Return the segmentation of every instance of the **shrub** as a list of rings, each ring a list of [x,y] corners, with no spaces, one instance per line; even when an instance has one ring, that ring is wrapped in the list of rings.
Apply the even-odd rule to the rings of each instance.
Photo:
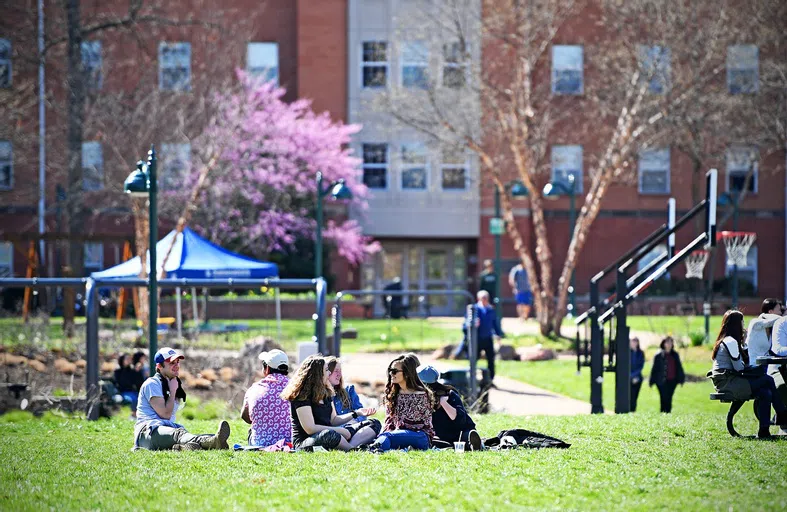
[[[695,347],[703,345],[705,341],[705,333],[698,331],[688,332],[688,336],[690,340],[690,346]]]

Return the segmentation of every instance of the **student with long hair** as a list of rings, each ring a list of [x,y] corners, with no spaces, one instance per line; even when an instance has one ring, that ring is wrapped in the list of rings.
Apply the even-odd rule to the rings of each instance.
[[[334,408],[337,415],[342,415],[351,414],[353,418],[351,424],[359,424],[365,422],[376,427],[378,433],[382,427],[378,419],[369,419],[361,412],[365,410],[372,415],[376,414],[377,408],[372,408],[364,409],[359,397],[353,385],[344,385],[341,361],[337,357],[331,356],[326,358],[326,363],[330,373],[329,382],[333,389],[334,394],[333,399]]]
[[[712,351],[713,366],[710,375],[717,392],[731,394],[735,400],[746,400],[752,397],[759,399],[757,413],[759,423],[758,438],[771,438],[769,430],[770,424],[770,409],[772,405],[777,414],[777,423],[784,428],[787,424],[787,410],[776,390],[773,378],[758,372],[750,375],[743,372],[750,361],[745,343],[744,316],[739,310],[728,310],[723,317],[721,327]]]
[[[145,380],[140,372],[136,371],[131,362],[131,356],[127,354],[121,354],[118,358],[118,367],[114,373],[114,380],[118,391],[123,398],[123,402],[129,404],[131,408],[131,417],[135,419],[137,407],[139,391]]]
[[[446,385],[438,381],[439,373],[433,366],[423,365],[418,367],[418,375],[421,380],[432,393],[434,397],[434,410],[432,414],[432,422],[436,437],[432,441],[433,446],[441,448],[451,448],[455,442],[464,442],[468,450],[479,451],[483,448],[481,438],[475,428],[475,424],[466,409],[458,392],[452,386]]]
[[[292,442],[297,449],[311,450],[315,447],[348,451],[374,439],[378,432],[371,424],[358,425],[358,429],[349,429],[341,426],[353,420],[352,414],[337,415],[333,403],[333,390],[329,381],[330,374],[324,358],[320,355],[313,355],[304,360],[280,396],[291,403],[292,431]],[[360,409],[361,414],[368,416],[372,411],[368,409]]]
[[[414,354],[400,355],[389,364],[387,372],[387,382],[384,399],[386,410],[386,416],[383,431],[369,448],[373,451],[386,451],[392,449],[412,448],[423,450],[430,448],[434,433],[432,423],[433,399],[432,394],[421,381],[416,372],[420,362]]]
[[[631,360],[630,377],[631,384],[630,405],[630,411],[635,412],[637,407],[638,397],[641,387],[643,378],[642,376],[642,372],[645,362],[645,356],[640,346],[640,340],[636,337],[632,337],[630,340]]]
[[[651,386],[656,385],[660,395],[660,411],[664,413],[671,413],[673,396],[678,384],[682,385],[685,381],[685,374],[678,354],[674,349],[674,341],[672,337],[668,336],[661,341],[660,350],[654,358],[653,366],[651,371],[649,385]]]

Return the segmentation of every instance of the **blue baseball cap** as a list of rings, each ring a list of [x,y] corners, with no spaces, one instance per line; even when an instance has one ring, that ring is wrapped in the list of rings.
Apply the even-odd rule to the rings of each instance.
[[[185,357],[182,353],[172,348],[168,347],[164,347],[157,351],[154,358],[154,362],[157,364],[162,364],[166,361],[170,361],[170,362],[174,359],[184,359]]]
[[[437,382],[440,375],[440,372],[431,365],[422,365],[417,368],[418,375],[421,381],[425,384],[431,384]]]

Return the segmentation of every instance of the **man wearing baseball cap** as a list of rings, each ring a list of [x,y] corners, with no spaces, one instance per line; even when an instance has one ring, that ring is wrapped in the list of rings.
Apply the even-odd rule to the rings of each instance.
[[[258,356],[262,363],[263,378],[252,385],[245,394],[242,412],[242,419],[252,425],[249,434],[249,444],[253,446],[270,446],[281,440],[290,443],[292,436],[290,403],[279,396],[288,384],[289,359],[283,351],[276,349],[262,353]]]
[[[225,421],[221,422],[216,434],[195,435],[188,432],[183,426],[176,423],[176,414],[180,401],[185,402],[186,394],[179,379],[180,361],[184,359],[183,353],[169,347],[164,347],[155,354],[156,374],[145,381],[140,389],[134,437],[134,449],[165,450],[181,450],[228,449],[227,440],[230,434],[229,424]]]

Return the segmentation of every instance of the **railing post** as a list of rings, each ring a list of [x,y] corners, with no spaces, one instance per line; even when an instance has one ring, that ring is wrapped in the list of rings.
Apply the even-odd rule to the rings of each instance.
[[[468,323],[467,338],[468,336],[468,359],[470,368],[469,373],[469,382],[470,402],[472,403],[478,398],[477,379],[477,337],[476,312],[474,304],[468,304],[466,311],[466,320]]]
[[[616,309],[616,334],[615,347],[616,359],[615,363],[616,389],[615,413],[630,413],[630,396],[631,392],[630,377],[631,360],[630,355],[629,330],[627,323],[627,304],[626,297],[628,292],[626,272],[623,268],[617,270],[617,294],[620,304]]]
[[[591,379],[590,386],[591,394],[591,412],[594,414],[602,414],[604,411],[602,399],[603,367],[603,339],[598,320],[599,298],[599,287],[598,282],[591,280],[590,285],[590,332],[591,339],[590,343],[591,369],[590,373]]]
[[[341,333],[341,303],[337,302],[332,308],[333,340],[330,352],[334,357],[340,357]]]
[[[316,296],[315,331],[315,340],[318,345],[318,352],[324,355],[327,348],[326,346],[325,319],[326,297],[326,290],[327,286],[325,280],[321,277],[315,278],[316,284],[315,288]]]
[[[86,357],[87,361],[86,374],[86,415],[88,420],[95,420],[99,419],[100,397],[101,392],[99,384],[99,363],[97,287],[94,279],[88,279],[86,285]]]

